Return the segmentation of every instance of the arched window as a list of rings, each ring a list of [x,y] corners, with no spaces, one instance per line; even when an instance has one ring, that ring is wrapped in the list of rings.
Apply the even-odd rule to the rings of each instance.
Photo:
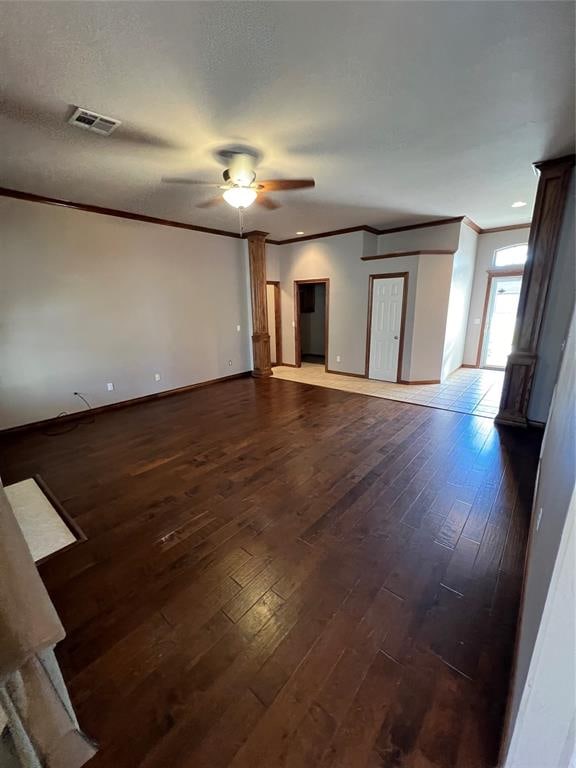
[[[498,249],[494,251],[494,266],[497,267],[524,265],[526,261],[528,247],[527,243],[522,243]]]

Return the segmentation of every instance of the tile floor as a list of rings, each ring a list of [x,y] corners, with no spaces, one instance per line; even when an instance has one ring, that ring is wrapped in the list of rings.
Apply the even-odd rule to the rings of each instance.
[[[492,418],[497,414],[504,375],[503,371],[461,368],[453,373],[442,384],[424,385],[403,385],[394,383],[327,373],[321,364],[303,363],[301,368],[282,366],[274,367],[274,375],[278,378],[400,401]]]

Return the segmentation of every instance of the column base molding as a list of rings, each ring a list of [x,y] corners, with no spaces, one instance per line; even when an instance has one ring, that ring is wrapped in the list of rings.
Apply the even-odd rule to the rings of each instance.
[[[253,352],[254,368],[252,372],[252,377],[261,378],[273,376],[270,357],[270,335],[266,332],[259,332],[252,335]]]
[[[529,427],[527,413],[528,405],[537,358],[536,353],[519,351],[511,353],[508,358],[499,410],[494,422],[503,425]]]

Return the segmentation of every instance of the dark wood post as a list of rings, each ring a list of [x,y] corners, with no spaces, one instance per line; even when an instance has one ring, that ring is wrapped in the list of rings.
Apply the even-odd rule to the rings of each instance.
[[[252,375],[256,377],[266,377],[272,375],[270,346],[270,336],[268,330],[267,295],[266,286],[266,241],[267,233],[256,231],[247,233],[249,253],[252,317],[253,331],[252,337],[253,349],[253,368]]]
[[[539,175],[537,194],[529,237],[528,254],[519,302],[512,351],[507,362],[499,411],[495,421],[501,424],[521,426],[528,426],[527,413],[537,359],[538,342],[546,303],[546,299],[556,253],[569,184],[575,157],[572,155],[537,163],[533,166]]]

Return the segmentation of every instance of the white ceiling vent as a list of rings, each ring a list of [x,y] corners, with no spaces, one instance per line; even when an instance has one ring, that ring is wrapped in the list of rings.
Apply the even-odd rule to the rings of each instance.
[[[71,125],[98,133],[102,135],[109,135],[122,123],[119,120],[77,107],[75,111],[68,121]]]

